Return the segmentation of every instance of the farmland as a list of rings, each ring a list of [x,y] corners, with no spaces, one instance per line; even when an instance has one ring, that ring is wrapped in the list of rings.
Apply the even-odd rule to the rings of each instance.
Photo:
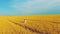
[[[60,34],[60,15],[39,15],[37,16],[0,16],[0,34]],[[26,19],[26,24],[25,22]]]

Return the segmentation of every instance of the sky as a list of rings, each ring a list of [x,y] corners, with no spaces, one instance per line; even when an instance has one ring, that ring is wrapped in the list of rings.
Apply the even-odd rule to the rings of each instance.
[[[60,14],[60,0],[0,0],[0,15],[34,15],[47,14]]]

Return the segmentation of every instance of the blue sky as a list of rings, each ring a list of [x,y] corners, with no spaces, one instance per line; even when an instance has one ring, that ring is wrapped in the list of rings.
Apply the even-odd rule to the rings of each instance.
[[[36,14],[34,15],[39,14],[60,14],[60,0],[0,0],[0,15],[33,15]]]

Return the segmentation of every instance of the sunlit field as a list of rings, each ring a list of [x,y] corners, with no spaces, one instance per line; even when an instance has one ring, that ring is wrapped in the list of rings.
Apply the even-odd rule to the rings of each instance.
[[[39,15],[37,16],[0,16],[0,34],[60,34],[60,15]]]

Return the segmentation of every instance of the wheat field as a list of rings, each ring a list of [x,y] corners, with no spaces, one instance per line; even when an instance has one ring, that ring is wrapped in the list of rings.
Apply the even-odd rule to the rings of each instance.
[[[0,16],[0,34],[60,34],[60,15],[39,15],[37,16]]]

